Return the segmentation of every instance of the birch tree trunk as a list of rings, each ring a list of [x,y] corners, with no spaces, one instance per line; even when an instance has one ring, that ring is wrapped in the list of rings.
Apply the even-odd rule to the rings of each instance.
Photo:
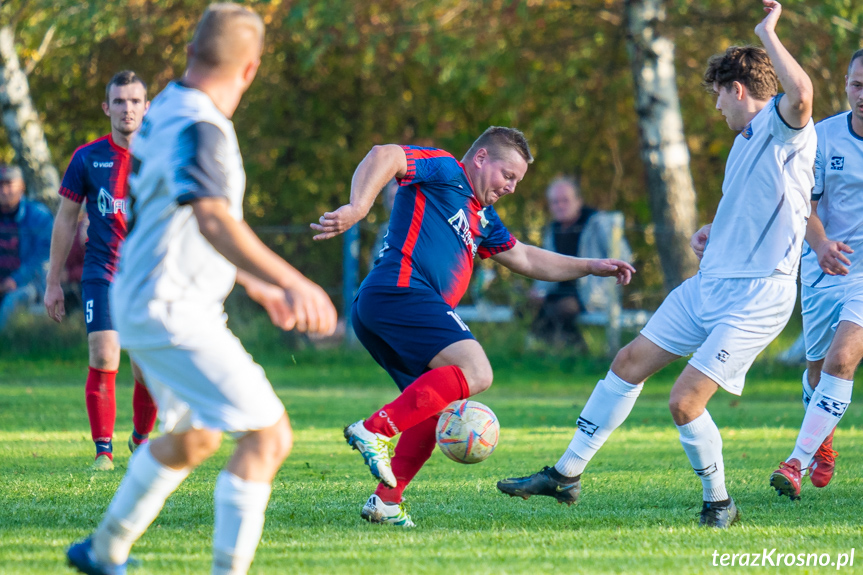
[[[627,43],[636,91],[636,107],[641,144],[641,155],[645,165],[651,210],[656,230],[656,243],[664,275],[664,285],[669,291],[697,272],[698,260],[688,245],[690,238],[696,229],[697,217],[694,187],[689,167],[689,153],[684,137],[673,58],[674,46],[670,40],[661,36],[655,27],[666,19],[662,0],[626,0]]]
[[[11,27],[7,25],[0,27],[0,114],[10,142],[16,153],[16,160],[23,171],[29,197],[54,208],[58,201],[59,177],[58,172],[52,161],[50,151],[37,113],[31,100],[27,78],[20,66],[14,43],[14,33]]]

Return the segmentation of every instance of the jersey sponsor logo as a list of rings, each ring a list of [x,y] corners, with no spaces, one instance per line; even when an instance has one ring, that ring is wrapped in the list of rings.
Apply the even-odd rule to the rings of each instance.
[[[473,237],[470,227],[469,221],[463,209],[459,209],[459,211],[453,216],[448,219],[448,221],[465,244],[465,245],[471,249],[472,257],[476,255],[478,247],[475,243]]]
[[[113,161],[107,162],[100,162],[94,161],[93,163],[93,167],[96,168],[112,168],[114,164],[114,162]]]
[[[700,477],[706,477],[711,475],[717,471],[717,467],[716,463],[714,463],[702,469],[694,469],[695,473]]]
[[[842,156],[832,156],[830,162],[830,169],[833,170],[840,171],[844,170],[844,162],[845,158]]]
[[[741,133],[746,140],[750,139],[753,135],[753,130],[751,124],[748,124],[743,130]]]
[[[477,211],[477,214],[480,218],[480,222],[482,227],[484,228],[489,224],[489,220],[486,217],[485,212],[485,208],[480,209],[482,210]]]
[[[723,349],[724,350],[720,350],[718,354],[716,355],[716,359],[720,361],[722,363],[726,363],[726,362],[730,356],[730,353]]]
[[[582,432],[589,437],[593,437],[599,426],[587,420],[580,416],[577,421],[577,428]]]
[[[114,199],[112,195],[103,188],[100,189],[97,202],[98,209],[103,216],[110,214],[127,213],[126,200],[122,199]]]
[[[841,418],[846,410],[849,404],[837,401],[827,397],[822,397],[817,404],[818,407],[837,418]]]

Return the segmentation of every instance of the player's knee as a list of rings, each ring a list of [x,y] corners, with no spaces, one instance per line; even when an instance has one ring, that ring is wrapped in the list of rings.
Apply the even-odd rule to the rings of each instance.
[[[672,391],[669,401],[669,408],[673,419],[676,425],[683,425],[690,422],[698,417],[703,411],[703,407],[693,398],[681,393]]]
[[[481,368],[472,370],[470,374],[466,373],[466,377],[471,394],[474,395],[482,392],[490,388],[493,382],[493,372],[490,366],[485,366]]]
[[[861,359],[858,352],[855,350],[844,347],[840,347],[839,349],[831,351],[824,364],[823,370],[830,374],[843,379],[851,379]]]
[[[273,435],[272,444],[272,449],[274,458],[282,461],[288,457],[292,449],[293,443],[293,436],[291,427],[287,417],[284,417],[277,425]]]
[[[190,466],[196,467],[211,456],[219,449],[222,439],[222,433],[205,430],[197,430],[188,434],[184,443],[185,457]]]

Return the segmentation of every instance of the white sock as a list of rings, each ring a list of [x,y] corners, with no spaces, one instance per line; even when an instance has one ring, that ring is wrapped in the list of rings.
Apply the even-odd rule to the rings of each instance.
[[[175,470],[164,466],[155,459],[150,452],[149,444],[144,444],[137,449],[129,464],[126,474],[115,494],[102,521],[94,533],[92,538],[94,555],[100,563],[124,564],[128,558],[131,547],[158,515],[167,499],[190,473],[191,469]]]
[[[265,518],[265,512],[271,493],[271,484],[244,480],[224,469],[218,476],[215,491],[215,522],[213,548],[212,575],[244,575],[248,570],[252,562],[262,534]]]
[[[643,388],[643,383],[635,385],[626,382],[609,370],[604,380],[599,381],[582,411],[577,422],[578,427],[568,448],[555,467],[558,472],[569,477],[580,475],[589,461],[602,446],[614,430],[625,421]]]
[[[706,409],[703,414],[685,425],[677,426],[680,434],[680,440],[694,470],[701,480],[703,489],[703,500],[708,502],[723,501],[729,498],[725,486],[724,464],[722,456],[722,441],[718,428]]]
[[[810,386],[808,378],[808,369],[803,371],[802,386],[802,400],[805,411],[808,407],[815,390]]]
[[[822,372],[819,383],[814,392],[808,407],[793,451],[788,460],[797,459],[801,465],[801,469],[809,466],[813,458],[815,452],[834,429],[844,414],[851,400],[853,381],[841,379],[826,373]]]

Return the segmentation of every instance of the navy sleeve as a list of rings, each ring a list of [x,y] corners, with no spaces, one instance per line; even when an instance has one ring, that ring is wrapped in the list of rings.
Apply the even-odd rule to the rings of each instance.
[[[84,152],[79,148],[73,155],[63,177],[59,193],[63,197],[67,198],[77,203],[82,203],[87,195],[84,189],[83,177],[84,167],[82,157]]]
[[[424,148],[412,146],[402,146],[405,152],[407,161],[407,173],[403,178],[397,179],[400,186],[412,184],[448,181],[452,177],[453,167],[457,167],[458,163],[453,156],[446,151],[432,148]]]
[[[198,199],[210,197],[227,197],[227,170],[224,164],[227,153],[227,139],[222,130],[212,123],[198,122],[187,127],[180,133],[178,148],[178,162],[176,166],[175,178],[177,183],[177,204],[184,205]]]
[[[483,217],[491,226],[491,231],[488,236],[484,238],[478,249],[478,253],[481,259],[486,259],[493,256],[511,249],[516,245],[516,239],[507,229],[492,206],[488,206],[483,209]]]

